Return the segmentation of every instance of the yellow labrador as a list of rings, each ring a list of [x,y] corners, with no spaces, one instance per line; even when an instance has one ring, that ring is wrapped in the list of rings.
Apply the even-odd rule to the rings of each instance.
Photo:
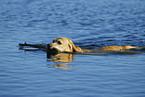
[[[29,44],[26,42],[23,44],[19,44],[20,46],[20,50],[22,46],[22,49],[27,50],[32,50],[28,48],[28,49],[23,48],[23,46],[29,46],[37,48],[46,50],[47,48],[47,53],[50,54],[54,54],[62,52],[67,52],[71,53],[75,52],[88,53],[101,53],[116,51],[145,51],[145,47],[141,47],[129,46],[107,46],[99,48],[96,50],[81,49],[80,47],[74,45],[74,44],[69,38],[59,37],[55,39],[54,38],[53,43],[49,44],[48,43],[46,48],[46,45],[36,44]]]
[[[72,41],[68,38],[59,37],[55,39],[54,38],[53,43],[47,45],[47,51],[52,53],[55,52],[53,53],[66,52],[78,52],[87,53],[85,52],[90,53],[96,52],[109,51],[130,51],[132,49],[137,49],[140,47],[130,46],[109,46],[98,48],[98,49],[94,51],[92,50],[82,49],[79,47],[74,45]]]

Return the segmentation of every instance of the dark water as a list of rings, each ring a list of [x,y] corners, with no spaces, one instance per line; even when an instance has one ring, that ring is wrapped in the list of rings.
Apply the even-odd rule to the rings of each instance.
[[[124,45],[145,46],[145,0],[0,0],[0,97],[145,97],[145,54],[125,55],[115,54],[103,55],[65,55],[68,59],[64,60],[69,62],[53,62],[57,59],[46,59],[46,52],[40,51],[27,51],[19,50],[18,44],[25,41],[33,43],[50,43],[55,37],[66,37],[72,39],[75,44],[83,48],[91,49],[95,49],[102,46],[113,45]],[[59,56],[57,60],[61,60]]]

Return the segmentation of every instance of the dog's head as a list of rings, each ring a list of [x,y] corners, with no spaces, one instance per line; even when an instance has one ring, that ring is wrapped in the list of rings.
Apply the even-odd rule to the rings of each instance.
[[[53,53],[54,51],[54,53],[67,52],[81,52],[81,48],[74,45],[72,41],[68,38],[66,38],[60,37],[55,39],[54,38],[53,43],[47,45],[47,47],[48,51]]]

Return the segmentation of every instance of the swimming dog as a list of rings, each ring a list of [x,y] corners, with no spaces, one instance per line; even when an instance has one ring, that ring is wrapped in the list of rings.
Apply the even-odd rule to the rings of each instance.
[[[117,51],[145,51],[145,47],[141,47],[129,46],[115,46],[117,45],[113,46],[109,46],[101,47],[95,50],[93,50],[83,49],[77,46],[75,46],[71,39],[62,37],[57,37],[59,38],[54,39],[52,43],[48,44],[46,45],[48,46],[40,45],[29,44],[25,42],[24,44],[18,44],[21,46],[31,46],[37,48],[42,48],[47,50],[47,52],[51,54],[56,53],[62,53],[60,52],[68,53],[66,52],[72,53],[76,52],[85,53],[96,53],[103,52],[107,52],[112,51],[110,52]]]

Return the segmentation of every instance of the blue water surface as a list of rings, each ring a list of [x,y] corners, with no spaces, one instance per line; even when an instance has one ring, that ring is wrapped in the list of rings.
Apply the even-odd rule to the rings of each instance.
[[[96,49],[103,46],[115,45],[124,46],[122,45],[145,46],[145,0],[0,0],[0,97],[145,97],[145,53],[129,55],[121,54],[106,54],[84,55],[75,54],[65,55],[68,58],[63,62],[59,60],[63,60],[58,57],[59,61],[56,61],[53,57],[52,59],[47,58],[46,52],[40,50],[36,51],[29,51],[19,50],[18,44],[26,41],[30,43],[51,43],[54,38],[61,37],[66,37],[71,39],[74,43],[76,45],[86,49]]]

